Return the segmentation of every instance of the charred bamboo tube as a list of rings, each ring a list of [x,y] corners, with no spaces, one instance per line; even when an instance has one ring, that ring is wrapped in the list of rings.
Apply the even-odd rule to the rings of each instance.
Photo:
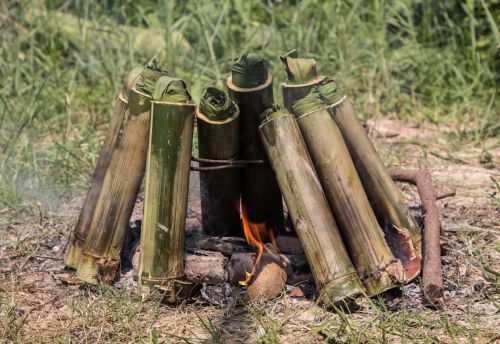
[[[282,110],[271,108],[262,113],[259,129],[263,143],[283,194],[288,210],[312,271],[317,288],[320,292],[320,299],[327,304],[337,304],[345,299],[354,297],[362,293],[363,289],[343,242],[333,216],[294,116]]]
[[[293,110],[327,198],[333,213],[336,219],[357,272],[369,296],[375,295],[396,286],[398,282],[403,280],[403,269],[400,261],[394,258],[385,240],[383,232],[378,224],[341,134],[338,128],[319,97],[319,87],[315,87],[306,97],[296,102],[293,106]]]
[[[152,90],[159,77],[165,74],[154,67],[144,69],[139,80],[129,93],[129,108],[126,112],[115,149],[105,176],[83,249],[76,276],[89,283],[97,284],[98,283],[109,284],[113,282],[119,265],[120,253],[124,237],[143,177],[146,160],[150,119],[150,103]]]
[[[144,221],[141,233],[141,250],[139,270],[139,285],[142,292],[153,291],[158,287],[165,295],[165,300],[175,303],[179,289],[185,287],[185,283],[182,279],[184,272],[184,235],[187,207],[191,155],[194,121],[195,106],[183,80],[164,75],[158,81],[152,96],[150,133],[146,175],[144,207]]]
[[[199,157],[208,159],[223,160],[237,159],[239,155],[239,110],[237,106],[224,91],[209,86],[203,94],[196,112],[198,128],[198,143]],[[240,176],[239,169],[221,169],[223,170],[205,171],[200,173],[201,204],[202,212],[202,231],[206,234],[217,236],[243,236],[238,208],[240,193]],[[209,165],[200,163],[201,167]]]
[[[296,50],[292,50],[292,51],[280,57],[285,67],[285,70],[287,74],[287,82],[282,83],[282,94],[284,106],[291,114],[293,110],[292,107],[294,102],[306,96],[310,91],[312,87],[321,83],[326,78],[323,76],[317,76],[316,65],[316,61],[313,59],[298,58]]]
[[[240,108],[240,159],[247,160],[267,160],[258,132],[259,116],[267,108],[273,104],[272,76],[268,71],[268,66],[266,61],[254,54],[250,54],[241,57],[233,66],[231,76],[226,80],[230,96]],[[248,220],[254,223],[264,223],[278,233],[284,230],[284,216],[282,198],[275,175],[270,165],[267,163],[263,165],[245,168],[241,172],[241,201],[246,205]]]
[[[103,183],[104,178],[114,151],[128,106],[128,94],[130,90],[135,84],[144,67],[139,67],[132,70],[125,78],[123,87],[117,99],[113,115],[110,122],[109,126],[92,178],[91,183],[81,209],[76,223],[70,238],[68,246],[64,258],[66,266],[75,269],[78,267],[83,247],[95,209],[96,205]]]
[[[400,259],[405,269],[406,279],[412,279],[419,274],[421,266],[421,235],[420,230],[406,206],[401,194],[388,172],[378,153],[354,111],[350,103],[332,79],[328,79],[322,89],[327,93],[319,96],[324,98],[331,97],[342,99],[332,106],[328,106],[328,110],[338,127],[346,144],[366,193],[379,222],[383,229],[388,243],[395,257]]]

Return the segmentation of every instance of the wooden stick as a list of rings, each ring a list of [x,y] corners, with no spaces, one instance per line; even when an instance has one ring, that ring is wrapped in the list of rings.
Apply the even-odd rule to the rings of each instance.
[[[320,292],[320,300],[331,305],[336,304],[348,298],[352,298],[362,293],[362,287],[343,242],[305,144],[294,116],[282,111],[271,110],[263,113],[259,131],[271,164],[275,172],[292,220],[311,268],[317,288]]]
[[[400,182],[405,182],[413,185],[417,185],[416,179],[417,171],[413,170],[402,169],[396,168],[388,168],[388,172],[393,180]],[[436,196],[436,200],[439,200],[455,196],[457,192],[454,190],[448,190],[438,194],[434,191]]]
[[[284,221],[283,204],[280,190],[273,171],[269,164],[243,169],[241,173],[241,198],[248,211],[248,220],[254,223],[264,223],[278,233],[284,231]],[[230,97],[238,104],[240,111],[240,158],[244,160],[267,160],[258,132],[259,115],[273,103],[272,75],[268,72],[268,77],[264,84],[256,87],[248,88],[239,87],[233,84],[232,76],[228,77],[227,81]]]
[[[368,295],[372,296],[394,287],[403,280],[403,268],[400,261],[395,258],[389,248],[364,190],[339,129],[326,108],[322,104],[303,114],[296,105],[308,104],[310,100],[308,96],[294,104],[293,108],[300,128],[329,203],[338,224],[355,267],[367,291]]]
[[[186,218],[189,183],[189,169],[191,157],[195,107],[183,81],[170,77],[165,77],[158,80],[157,87],[161,87],[165,81],[167,91],[176,84],[185,91],[184,99],[170,101],[168,96],[154,98],[151,104],[151,123],[146,175],[144,206],[144,220],[141,232],[141,252],[138,276],[140,292],[144,294],[151,292],[156,293],[159,289],[164,295],[165,300],[171,303],[177,301],[177,295],[181,289],[189,287],[183,280],[184,270],[184,234]]]
[[[130,90],[135,84],[141,72],[145,68],[139,67],[132,70],[125,78],[122,89],[116,101],[115,109],[103,144],[97,162],[96,167],[92,176],[91,183],[81,209],[76,223],[70,238],[64,259],[67,267],[77,269],[81,256],[83,246],[88,234],[89,229],[103,183],[105,175],[109,165],[118,140],[128,106],[128,95]]]
[[[422,202],[424,216],[423,247],[423,278],[424,294],[427,299],[435,305],[439,305],[443,304],[443,297],[444,293],[441,263],[440,232],[440,226],[439,215],[436,203],[435,191],[433,190],[431,177],[423,162],[419,161],[419,169],[416,175],[416,181],[420,198]]]
[[[419,161],[419,169],[416,171],[412,170],[390,169],[390,174],[395,180],[410,183],[416,185],[422,205],[424,215],[423,248],[423,274],[422,272],[424,294],[427,299],[435,305],[442,305],[444,302],[443,297],[444,293],[441,263],[441,255],[440,238],[441,226],[436,201],[437,197],[432,185],[431,177],[423,162]]]
[[[217,236],[243,236],[238,208],[240,193],[240,172],[238,168],[215,170],[206,170],[200,174],[200,183],[202,218],[202,230],[205,234]],[[228,109],[235,112],[231,115],[221,119],[211,119],[203,113],[199,105],[196,110],[198,129],[198,142],[200,169],[215,167],[209,165],[210,161],[228,160],[232,162],[239,157],[239,108],[234,104]],[[228,96],[222,91],[217,90],[223,98]],[[243,166],[237,164],[230,166]]]
[[[328,108],[343,137],[369,200],[377,218],[384,231],[388,243],[395,257],[400,259],[405,269],[405,276],[407,280],[411,280],[419,274],[421,266],[421,232],[404,201],[401,193],[388,173],[382,160],[354,111],[348,99],[344,97],[344,100]]]
[[[411,184],[416,185],[416,177],[417,171],[413,170],[400,169],[396,168],[389,168],[388,171],[391,177],[394,181],[410,183]]]
[[[129,109],[123,122],[121,133],[104,179],[89,230],[77,271],[77,277],[89,283],[96,284],[100,283],[110,284],[114,281],[119,265],[120,253],[124,237],[143,177],[146,161],[150,120],[150,93],[140,90],[137,84],[129,93]],[[147,81],[154,84],[157,79],[159,72],[153,69],[147,68],[142,73],[140,83]],[[146,78],[150,73],[155,74]]]

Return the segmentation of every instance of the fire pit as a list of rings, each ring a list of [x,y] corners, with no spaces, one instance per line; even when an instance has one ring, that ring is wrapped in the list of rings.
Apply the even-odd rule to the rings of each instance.
[[[71,238],[65,261],[68,266],[77,269],[77,277],[88,283],[112,284],[117,279],[122,248],[132,210],[145,172],[144,212],[140,243],[140,259],[135,259],[139,293],[160,295],[167,301],[173,303],[193,295],[203,284],[202,295],[209,299],[212,290],[206,286],[215,285],[219,294],[229,296],[229,283],[246,288],[245,299],[272,298],[283,292],[285,284],[314,283],[320,300],[327,307],[348,302],[363,294],[374,296],[415,278],[421,271],[422,235],[392,178],[402,180],[405,171],[393,171],[393,177],[386,169],[344,93],[331,78],[316,75],[316,62],[311,59],[299,59],[294,51],[282,57],[289,80],[282,85],[284,109],[274,103],[271,73],[265,60],[254,54],[246,54],[236,61],[227,82],[228,93],[211,86],[205,91],[198,106],[192,100],[185,82],[162,71],[155,65],[135,69],[126,77],[89,191]],[[418,172],[410,171],[406,180],[418,185],[425,213],[424,258],[424,292],[432,303],[442,303],[442,281],[439,262],[439,224],[430,177],[422,163]],[[201,204],[201,221],[186,224],[189,185],[197,182],[190,171],[199,174],[198,198]],[[198,138],[198,156],[191,156],[196,117]]]

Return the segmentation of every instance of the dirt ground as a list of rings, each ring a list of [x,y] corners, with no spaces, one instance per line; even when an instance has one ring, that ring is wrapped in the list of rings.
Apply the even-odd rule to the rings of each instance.
[[[361,299],[351,314],[322,310],[313,300],[293,298],[285,293],[278,299],[264,304],[212,306],[200,299],[174,307],[162,304],[155,300],[141,299],[121,284],[110,289],[68,284],[61,281],[61,277],[71,277],[73,272],[65,270],[62,259],[66,242],[79,210],[80,203],[62,204],[56,213],[42,213],[35,218],[12,213],[8,210],[0,210],[0,336],[4,342],[165,342],[169,343],[234,342],[299,343],[336,342],[423,342],[456,343],[467,342],[486,343],[500,342],[500,322],[498,286],[500,279],[500,209],[499,205],[500,151],[498,147],[489,150],[490,158],[485,158],[480,148],[452,137],[453,128],[445,128],[426,123],[418,125],[385,118],[370,121],[370,132],[387,166],[415,168],[419,159],[424,160],[429,168],[437,191],[456,190],[456,196],[439,201],[446,252],[442,259],[444,272],[446,305],[440,311],[425,306],[422,302],[419,280],[377,299]],[[418,208],[418,195],[413,186],[399,184],[411,205]],[[199,205],[191,197],[188,226],[199,222]],[[140,218],[142,204],[138,204],[133,218]]]

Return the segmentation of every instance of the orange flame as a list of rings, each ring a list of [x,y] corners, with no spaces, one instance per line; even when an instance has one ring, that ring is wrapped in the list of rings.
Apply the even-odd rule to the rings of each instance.
[[[243,225],[245,237],[248,243],[258,249],[258,253],[250,273],[246,272],[246,280],[238,282],[243,286],[247,286],[254,275],[262,257],[264,249],[272,255],[276,255],[264,243],[270,243],[279,255],[284,266],[286,266],[286,258],[281,255],[276,243],[272,228],[267,227],[265,223],[252,223],[248,218],[246,206],[240,201],[240,215]]]

